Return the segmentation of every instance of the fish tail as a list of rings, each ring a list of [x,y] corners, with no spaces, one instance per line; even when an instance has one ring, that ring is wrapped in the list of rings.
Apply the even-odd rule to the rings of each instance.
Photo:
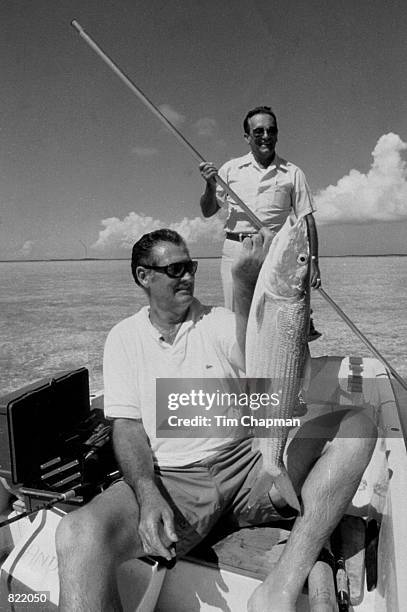
[[[250,492],[248,499],[247,504],[250,509],[255,505],[259,498],[267,492],[272,488],[274,482],[274,478],[267,472],[263,470],[255,482]]]
[[[289,505],[300,513],[301,513],[300,505],[295,491],[285,466],[281,466],[279,474],[272,475],[268,472],[263,470],[255,482],[250,492],[247,502],[249,509],[253,507],[261,496],[270,491],[274,485],[275,485],[280,494]]]
[[[293,485],[286,469],[283,464],[280,469],[280,473],[276,475],[273,475],[273,481],[276,487],[280,494],[283,498],[291,507],[295,509],[301,514],[301,510],[297,495],[294,489]]]

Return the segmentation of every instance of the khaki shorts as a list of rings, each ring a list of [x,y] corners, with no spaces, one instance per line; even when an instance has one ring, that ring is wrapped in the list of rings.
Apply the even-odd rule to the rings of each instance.
[[[280,513],[272,504],[267,491],[259,498],[255,505],[249,509],[247,503],[250,491],[262,467],[262,457],[260,451],[252,451],[252,439],[246,439],[237,443],[229,444],[210,458],[181,468],[156,468],[157,484],[164,498],[168,501],[174,512],[176,530],[179,540],[176,545],[177,555],[185,554],[199,543],[212,529],[221,517],[225,517],[238,527],[265,523],[295,516],[295,511],[290,508],[288,517],[282,509]]]

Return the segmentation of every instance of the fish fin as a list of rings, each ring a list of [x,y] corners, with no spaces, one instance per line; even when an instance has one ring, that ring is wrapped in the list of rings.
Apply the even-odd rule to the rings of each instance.
[[[297,495],[294,489],[293,485],[286,469],[284,466],[281,466],[281,470],[279,474],[273,476],[273,481],[277,489],[286,502],[293,508],[301,514],[301,510]]]
[[[257,478],[250,492],[247,503],[250,510],[254,506],[259,498],[271,489],[273,485],[274,479],[269,473],[263,470]]]
[[[251,447],[252,452],[255,452],[260,450],[260,442],[259,438],[253,437]]]
[[[308,413],[307,403],[302,392],[303,391],[300,391],[297,398],[296,399],[293,411],[293,417],[298,417],[303,416]]]
[[[265,303],[266,297],[264,292],[257,304],[256,313],[256,319],[258,326],[262,323],[263,319]]]
[[[304,363],[302,381],[302,389],[305,393],[309,388],[311,383],[312,373],[312,366],[310,350],[307,344],[306,353]]]

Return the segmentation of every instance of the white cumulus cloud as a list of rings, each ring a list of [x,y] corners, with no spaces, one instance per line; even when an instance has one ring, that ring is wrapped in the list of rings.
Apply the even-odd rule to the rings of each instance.
[[[104,229],[100,231],[98,239],[92,247],[102,251],[106,251],[130,247],[144,234],[162,228],[166,227],[176,231],[184,238],[189,245],[200,241],[205,241],[213,243],[221,239],[223,224],[221,217],[218,215],[207,220],[198,217],[190,218],[185,217],[180,221],[169,224],[145,215],[134,212],[130,212],[127,216],[122,219],[114,217],[101,220]]]
[[[176,127],[180,127],[185,121],[185,116],[180,113],[167,104],[163,104],[158,106],[159,109],[164,116]]]
[[[330,185],[316,194],[315,201],[317,208],[316,218],[320,224],[391,222],[407,220],[407,163],[403,159],[401,153],[407,149],[407,143],[403,142],[397,134],[389,133],[380,137],[372,153],[373,161],[370,170],[365,174],[353,169],[338,181],[336,185]]]
[[[199,119],[195,122],[194,127],[198,135],[198,136],[207,138],[215,136],[217,132],[218,128],[216,120],[208,117],[204,117]]]

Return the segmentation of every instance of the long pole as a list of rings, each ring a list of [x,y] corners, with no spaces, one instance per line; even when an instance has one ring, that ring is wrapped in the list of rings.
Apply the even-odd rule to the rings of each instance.
[[[403,388],[407,390],[407,384],[404,380],[376,348],[336,303],[322,288],[319,288],[319,292],[323,297],[332,307],[336,312],[372,353],[377,359],[381,361],[393,376]]]
[[[85,31],[77,21],[73,20],[71,24],[83,39],[99,56],[127,86],[165,126],[193,155],[199,162],[207,162],[202,156],[182,134],[152,102],[144,93],[119,67],[100,47]],[[258,229],[262,228],[262,224],[256,215],[251,210],[217,173],[215,179],[232,199],[241,207],[250,219],[254,226]]]
[[[143,92],[98,45],[85,31],[82,27],[76,20],[72,20],[71,24],[83,39],[143,103],[165,126],[193,155],[200,162],[206,161],[196,149],[153,103]],[[361,340],[373,354],[377,358],[384,364],[389,371],[405,390],[407,388],[407,384],[388,362],[354,324],[328,294],[320,287],[319,291],[324,298],[334,309],[337,313]],[[244,211],[257,229],[261,229],[262,225],[260,220],[232,189],[216,174],[216,180],[228,194]]]

